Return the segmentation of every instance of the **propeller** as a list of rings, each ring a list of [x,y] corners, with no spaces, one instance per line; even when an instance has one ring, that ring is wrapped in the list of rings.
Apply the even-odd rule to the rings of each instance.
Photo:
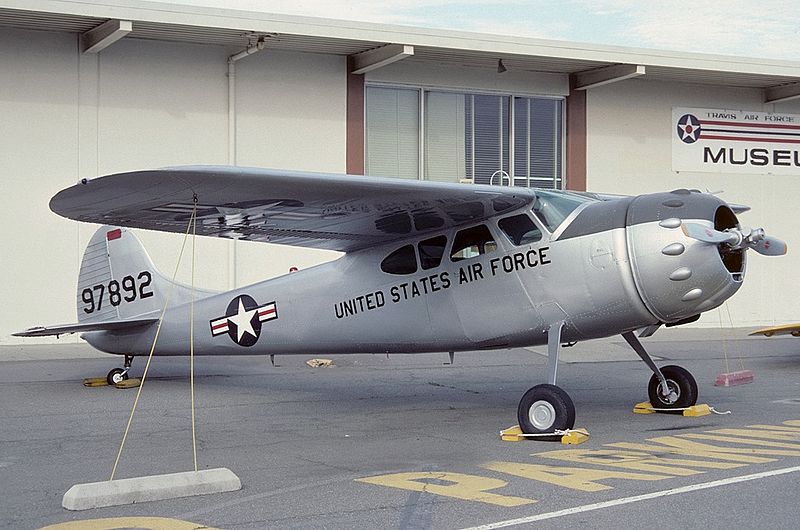
[[[750,229],[745,227],[739,228],[732,228],[720,231],[698,223],[682,223],[681,228],[686,236],[703,242],[715,244],[726,244],[733,249],[751,248],[760,254],[770,256],[785,255],[788,248],[785,242],[775,237],[767,236],[762,228]]]

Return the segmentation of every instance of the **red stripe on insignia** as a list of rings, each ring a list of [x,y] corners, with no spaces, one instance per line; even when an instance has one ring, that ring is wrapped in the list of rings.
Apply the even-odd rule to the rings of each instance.
[[[121,229],[117,228],[118,229],[112,230],[107,232],[107,240],[109,241],[121,238]]]
[[[227,321],[213,326],[212,325],[212,330],[216,330],[225,327],[229,326],[228,325]]]
[[[705,120],[699,120],[702,125],[720,125],[746,127],[763,128],[788,129],[800,129],[800,125],[794,125],[778,123],[759,123],[743,122],[727,121]]]
[[[259,316],[263,316],[271,314],[273,314],[277,311],[276,310],[275,308],[270,308],[272,309],[269,309],[259,312]]]
[[[792,139],[778,138],[745,137],[734,137],[714,135],[708,135],[702,132],[701,131],[700,139],[726,140],[737,141],[758,142],[783,143],[800,144],[800,139],[796,140]]]

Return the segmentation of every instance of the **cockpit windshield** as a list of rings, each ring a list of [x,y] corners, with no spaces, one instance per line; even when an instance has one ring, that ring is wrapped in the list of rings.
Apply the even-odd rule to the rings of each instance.
[[[581,195],[565,192],[556,192],[536,189],[536,199],[532,208],[533,212],[551,233],[577,208],[581,205],[588,202],[595,202],[596,199]]]

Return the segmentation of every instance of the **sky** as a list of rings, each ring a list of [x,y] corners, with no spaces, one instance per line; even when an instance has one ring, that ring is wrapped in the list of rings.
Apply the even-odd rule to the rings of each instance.
[[[173,3],[239,9],[254,11],[460,30],[578,42],[730,55],[768,59],[800,61],[800,2],[793,0],[566,0],[559,1],[399,0],[376,1],[315,0],[165,0]]]

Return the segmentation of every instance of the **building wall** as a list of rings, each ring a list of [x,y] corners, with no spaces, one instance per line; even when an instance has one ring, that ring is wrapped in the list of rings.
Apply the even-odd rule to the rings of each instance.
[[[6,203],[0,213],[4,245],[0,257],[0,299],[4,301],[0,326],[0,343],[23,342],[9,334],[33,325],[75,322],[76,280],[84,247],[97,227],[64,219],[49,211],[48,201],[55,193],[83,178],[123,171],[187,164],[228,164],[228,93],[227,56],[236,51],[218,47],[123,39],[95,56],[79,54],[77,35],[4,30],[0,34],[0,158],[3,162],[2,193]],[[346,93],[344,57],[271,52],[267,50],[236,63],[236,162],[241,165],[340,172],[345,170],[345,120]],[[244,285],[287,272],[290,266],[306,267],[336,257],[338,253],[285,248],[242,242],[237,244],[233,259],[233,242],[199,237],[196,258],[196,284],[208,288],[227,289],[234,283]],[[182,240],[178,235],[137,231],[159,270],[172,275]],[[185,256],[177,277],[189,282],[191,260]]]
[[[416,62],[410,58],[367,73],[365,77],[367,83],[371,82],[428,87],[438,87],[459,90],[510,93],[525,95],[567,96],[569,92],[569,80],[566,74],[557,74],[509,70],[501,74],[492,69],[438,65]]]
[[[0,326],[0,343],[23,342],[9,334],[33,325],[74,322],[77,272],[85,245],[97,227],[59,218],[46,207],[51,196],[82,178],[122,171],[186,164],[220,164],[346,172],[346,70],[345,57],[264,51],[239,61],[236,66],[236,152],[229,154],[227,56],[237,50],[220,47],[123,39],[97,55],[80,55],[77,35],[4,29],[0,34],[0,154],[4,203],[0,216],[5,251],[0,252],[0,300],[4,301]],[[791,214],[800,186],[792,177],[671,172],[672,106],[800,112],[800,103],[762,105],[760,91],[635,80],[589,89],[587,96],[587,189],[630,194],[685,187],[724,191],[722,198],[754,208],[741,219],[787,240],[791,249],[799,248]],[[221,290],[285,273],[289,266],[305,267],[337,257],[337,253],[202,238],[197,241],[197,285]],[[428,65],[409,59],[366,74],[367,82],[537,95],[567,95],[567,75],[511,71],[498,75],[494,70]],[[800,262],[793,253],[781,258],[766,258],[750,253],[747,282],[729,304],[734,325],[755,325],[800,319],[800,301],[792,295],[791,279]],[[181,241],[180,235],[138,231],[159,270],[172,275]],[[711,312],[699,325],[729,325],[727,313]],[[191,260],[185,258],[177,277],[189,281]]]
[[[672,118],[672,107],[692,107],[800,113],[800,101],[772,105],[762,103],[761,90],[729,88],[640,80],[631,80],[590,89],[587,94],[587,190],[626,194],[637,194],[683,188],[694,188],[716,192],[722,190],[720,197],[727,201],[751,206],[752,210],[739,216],[742,223],[752,227],[764,227],[767,232],[788,241],[789,252],[786,256],[768,258],[749,251],[747,273],[743,288],[719,310],[705,313],[697,325],[709,326],[745,326],[800,321],[800,298],[793,293],[792,278],[800,266],[800,255],[793,250],[800,248],[794,213],[800,193],[800,178],[791,176],[685,172],[672,172],[672,138],[675,128]]]

